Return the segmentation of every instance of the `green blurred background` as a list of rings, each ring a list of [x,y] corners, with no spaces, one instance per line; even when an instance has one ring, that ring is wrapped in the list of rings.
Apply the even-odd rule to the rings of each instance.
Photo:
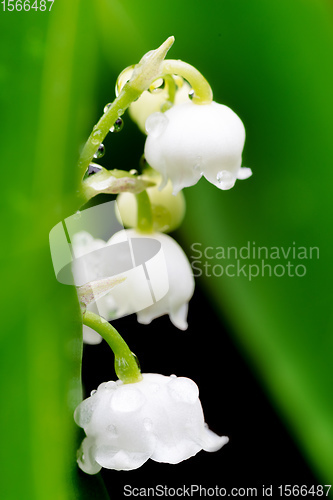
[[[78,498],[104,498],[98,477],[78,483],[73,460],[78,439],[71,413],[80,399],[80,327],[74,289],[56,283],[48,249],[48,233],[53,226],[75,210],[76,163],[78,152],[106,103],[114,98],[114,83],[119,72],[172,34],[177,39],[168,56],[182,59],[196,66],[211,83],[215,100],[231,107],[243,119],[247,134],[243,164],[253,169],[253,178],[237,182],[233,189],[222,193],[203,179],[194,188],[186,189],[187,217],[178,235],[191,257],[194,241],[206,246],[243,247],[249,242],[268,247],[319,247],[319,258],[294,262],[306,266],[305,277],[215,277],[197,279],[232,335],[233,339],[320,483],[332,484],[333,458],[333,427],[332,248],[333,68],[333,6],[329,0],[227,0],[200,2],[175,2],[93,0],[55,0],[51,12],[0,12],[0,86],[2,174],[2,217],[1,274],[4,278],[0,354],[1,405],[0,420],[2,430],[0,499],[64,500]],[[102,163],[109,168],[136,168],[145,140],[128,118],[123,131],[112,146],[106,139],[107,154]],[[225,264],[217,259],[209,264]]]

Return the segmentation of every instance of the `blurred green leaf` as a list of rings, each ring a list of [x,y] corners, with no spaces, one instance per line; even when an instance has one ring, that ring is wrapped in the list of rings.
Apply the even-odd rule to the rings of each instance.
[[[75,289],[58,283],[53,272],[48,239],[50,229],[75,209],[76,167],[79,147],[84,138],[84,124],[91,121],[89,104],[94,68],[94,44],[87,34],[91,26],[90,2],[73,0],[69,2],[56,1],[51,12],[1,12],[1,50],[0,78],[2,181],[1,197],[3,230],[3,243],[1,247],[1,275],[4,280],[1,303],[3,308],[1,331],[0,370],[1,392],[3,399],[0,421],[2,440],[0,451],[1,472],[0,495],[4,500],[52,500],[82,498],[75,484],[76,468],[77,429],[73,421],[73,410],[81,398],[80,382],[81,338],[80,314]],[[108,498],[101,492],[97,498]]]
[[[332,204],[333,110],[333,47],[332,10],[329,3],[279,0],[270,2],[254,1],[222,2],[219,11],[221,44],[215,56],[222,61],[220,82],[210,79],[216,99],[232,107],[242,118],[248,131],[243,164],[253,169],[253,177],[245,181],[238,181],[232,190],[222,193],[202,179],[196,187],[186,190],[187,214],[183,227],[187,242],[189,255],[198,255],[189,248],[194,241],[202,243],[201,251],[208,246],[240,249],[250,244],[251,248],[266,247],[307,248],[308,258],[267,259],[265,263],[273,266],[284,265],[286,275],[282,277],[263,275],[250,280],[241,272],[239,277],[213,276],[212,266],[218,276],[221,272],[220,265],[237,264],[236,260],[206,259],[203,255],[201,267],[207,261],[209,276],[201,279],[222,318],[227,318],[241,348],[250,361],[278,409],[321,480],[331,483],[333,456],[333,408],[332,391],[333,381],[332,294],[333,268],[331,262],[333,208]],[[286,266],[289,259],[293,265],[306,265],[305,277],[287,277]],[[240,261],[240,265],[261,264],[261,259],[251,257]],[[320,257],[309,258],[309,247],[319,247]]]

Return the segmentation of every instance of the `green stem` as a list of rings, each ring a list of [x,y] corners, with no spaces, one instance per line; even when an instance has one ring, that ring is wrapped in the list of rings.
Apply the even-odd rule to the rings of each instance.
[[[109,108],[103,115],[95,126],[86,143],[79,158],[78,165],[82,179],[98,148],[117,119],[122,115],[132,102],[139,98],[142,93],[147,90],[153,81],[156,80],[161,72],[162,63],[167,53],[174,41],[174,37],[170,36],[158,49],[146,53],[135,67],[131,78],[123,87],[118,95]]]
[[[163,74],[173,74],[181,76],[188,81],[194,91],[194,95],[192,101],[196,104],[208,104],[212,102],[213,97],[212,90],[208,82],[198,70],[189,64],[184,62],[180,60],[173,60],[169,59],[162,62],[162,67]]]
[[[137,231],[144,233],[149,233],[153,232],[153,217],[150,199],[148,195],[146,189],[140,193],[136,194],[137,206]]]
[[[176,84],[174,80],[171,75],[165,75],[164,78],[166,85],[168,93],[169,98],[167,99],[172,103],[174,103],[176,94]]]
[[[143,379],[136,360],[126,343],[114,327],[105,320],[96,314],[90,311],[85,311],[83,315],[83,324],[91,328],[101,335],[113,351],[115,358],[115,372],[119,379],[125,384],[138,382]]]
[[[119,95],[113,102],[108,110],[103,115],[95,126],[86,143],[81,153],[78,165],[81,177],[83,177],[98,148],[118,118],[122,115],[132,102],[140,96],[142,92],[135,89],[128,82],[123,88]]]

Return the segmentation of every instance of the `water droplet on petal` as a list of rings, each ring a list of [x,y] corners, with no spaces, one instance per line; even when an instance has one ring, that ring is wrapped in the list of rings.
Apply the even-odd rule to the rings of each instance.
[[[194,96],[194,90],[193,89],[189,92],[188,96],[190,100],[192,100]]]
[[[110,128],[110,132],[117,132],[121,131],[124,125],[123,119],[119,117],[115,122],[113,126]]]
[[[138,171],[136,169],[132,169],[128,172],[132,175],[138,175]]]
[[[92,396],[98,391],[96,390],[92,390],[90,394],[90,396]]]
[[[111,107],[112,103],[107,103],[109,104],[106,104],[103,110],[104,113],[106,113],[110,107]]]
[[[84,180],[91,176],[92,175],[101,171],[102,169],[102,167],[96,164],[92,163],[91,163],[85,173],[83,179]]]
[[[91,140],[92,144],[96,145],[100,144],[103,135],[101,130],[97,129],[95,129],[92,134],[91,136]]]
[[[196,157],[194,162],[193,169],[196,173],[200,173],[201,174],[203,170],[202,158],[203,157],[200,156]]]
[[[115,390],[117,386],[116,382],[112,381],[110,381],[105,384],[105,389],[110,390]]]
[[[105,153],[105,146],[102,144],[100,144],[97,150],[94,155],[94,158],[97,159],[103,157]]]
[[[151,431],[153,427],[153,423],[151,419],[147,418],[145,418],[143,422],[145,430],[150,431]]]
[[[107,429],[109,436],[116,437],[118,436],[118,432],[116,426],[112,424],[108,425],[106,429]]]
[[[223,170],[218,172],[216,178],[222,189],[229,189],[233,187],[235,183],[235,178],[233,174],[226,170]]]
[[[168,385],[168,389],[172,398],[176,401],[193,404],[197,401],[199,393],[198,387],[196,385],[193,381],[185,377],[181,377],[171,380]]]
[[[114,393],[110,403],[113,411],[120,412],[134,412],[138,410],[143,404],[145,400],[144,396],[141,393],[138,389],[131,388],[128,386],[122,386],[120,391],[119,389]]]
[[[157,137],[161,135],[166,128],[168,124],[168,119],[165,115],[165,114],[158,112],[151,114],[147,119],[145,125],[147,133],[151,135],[153,137]]]
[[[158,384],[152,384],[150,385],[150,389],[153,393],[157,393],[159,391],[160,387]]]

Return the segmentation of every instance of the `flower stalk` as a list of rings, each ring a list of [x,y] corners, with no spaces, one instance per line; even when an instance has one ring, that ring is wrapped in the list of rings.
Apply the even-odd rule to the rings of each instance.
[[[132,76],[128,82],[124,85],[119,94],[95,126],[86,143],[81,153],[78,165],[80,173],[82,179],[96,151],[118,118],[122,115],[132,102],[139,98],[143,91],[147,90],[154,80],[158,78],[161,72],[161,66],[166,54],[174,41],[174,37],[170,36],[158,49],[146,53],[134,69]]]
[[[83,324],[91,328],[101,335],[113,351],[115,359],[115,371],[118,378],[125,384],[139,382],[142,378],[141,372],[138,366],[136,359],[124,340],[113,326],[101,317],[90,311],[86,310],[83,314]]]
[[[210,104],[213,99],[213,95],[212,90],[207,80],[203,76],[196,68],[189,64],[183,61],[179,60],[173,60],[169,59],[164,61],[162,65],[163,74],[160,76],[173,74],[178,75],[184,78],[191,86],[194,92],[194,94],[192,98],[192,102],[196,104]]]
[[[138,208],[137,213],[137,231],[144,233],[153,233],[153,216],[152,212],[151,203],[148,195],[146,190],[136,194],[137,208]]]

